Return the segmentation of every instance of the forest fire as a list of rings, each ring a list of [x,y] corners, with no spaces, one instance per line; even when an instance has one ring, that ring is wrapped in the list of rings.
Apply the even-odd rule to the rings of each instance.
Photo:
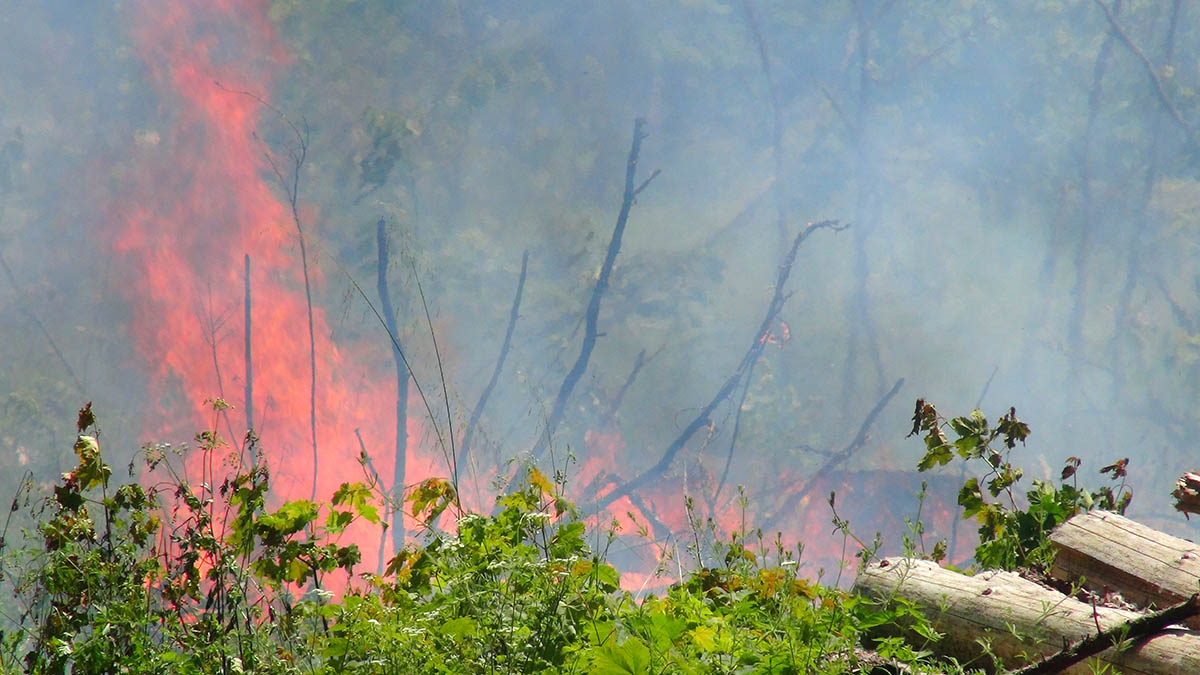
[[[141,4],[134,29],[139,53],[157,88],[167,128],[146,135],[132,187],[110,219],[113,246],[123,262],[134,331],[156,404],[147,409],[144,436],[158,441],[203,428],[230,440],[248,460],[244,431],[252,426],[272,475],[276,499],[327,499],[342,482],[362,480],[367,474],[359,459],[366,451],[383,490],[392,491],[395,379],[380,368],[389,346],[385,338],[363,345],[336,339],[325,309],[307,304],[306,286],[324,286],[319,243],[310,241],[306,259],[303,238],[321,217],[295,191],[303,161],[287,154],[305,149],[272,147],[258,136],[262,121],[290,123],[266,98],[290,61],[267,17],[267,2],[228,2]],[[805,476],[784,474],[775,490],[752,490],[744,508],[729,486],[716,504],[688,496],[711,493],[716,477],[700,464],[687,464],[683,481],[661,480],[618,494],[631,478],[615,472],[629,451],[612,421],[586,434],[588,456],[570,475],[569,497],[600,502],[606,517],[589,521],[601,527],[614,519],[624,536],[645,528],[655,553],[627,573],[626,586],[645,586],[681,533],[710,526],[718,538],[753,530],[786,511],[776,526],[786,547],[805,544],[802,562],[814,577],[818,569],[832,570],[855,553],[832,528],[824,496],[836,491],[851,523],[901,533],[905,524],[885,500],[908,500],[918,490],[910,474],[826,473],[811,483]],[[404,483],[452,473],[425,426],[426,409],[411,395]],[[395,550],[364,524],[348,532],[368,562]],[[791,335],[788,323],[770,316],[754,348],[787,343]],[[485,468],[461,494],[484,495],[497,470]],[[934,527],[945,537],[951,530],[948,509],[933,497]],[[188,468],[194,479],[214,479],[193,455]],[[233,407],[215,412],[207,401],[220,397]],[[216,46],[235,48],[236,58],[216,57]]]
[[[112,218],[113,245],[124,265],[134,332],[157,405],[147,410],[144,436],[157,440],[212,427],[215,421],[204,400],[220,397],[234,407],[220,414],[214,431],[241,446],[248,423],[246,333],[242,312],[244,288],[252,288],[253,422],[279,498],[328,498],[341,482],[364,479],[357,429],[383,475],[391,476],[387,419],[394,413],[395,382],[372,371],[364,346],[337,344],[322,307],[312,307],[315,377],[310,368],[303,262],[298,251],[297,226],[274,181],[269,148],[256,134],[256,125],[271,112],[261,97],[288,60],[267,19],[267,3],[220,2],[216,3],[142,3],[134,30],[139,51],[157,87],[171,127],[159,134],[160,142],[144,150],[132,189]],[[410,451],[407,474],[413,482],[445,471],[434,458]],[[217,61],[213,49],[223,38],[240,49],[239,58]],[[358,536],[366,560],[373,558],[377,537]],[[409,417],[409,435],[422,438],[420,417]],[[320,265],[309,264],[315,285],[323,283]],[[310,396],[315,405],[315,425],[310,425]],[[303,211],[302,218],[310,224],[317,214]],[[162,419],[176,420],[173,426],[160,426]],[[192,411],[190,417],[180,420],[180,410]],[[191,458],[189,471],[201,474]]]

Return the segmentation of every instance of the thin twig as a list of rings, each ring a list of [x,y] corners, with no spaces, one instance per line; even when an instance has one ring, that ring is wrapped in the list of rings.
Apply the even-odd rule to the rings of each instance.
[[[383,484],[379,474],[374,465],[373,459],[367,449],[359,428],[355,428],[354,432],[359,444],[361,455],[373,479],[385,495],[391,493]],[[377,573],[382,575],[384,568],[384,552],[388,530],[384,527],[381,532],[377,565]],[[391,513],[392,498],[384,498],[384,512],[382,522],[386,524]],[[402,515],[398,526],[403,530]]]
[[[224,323],[224,317],[218,318],[212,305],[212,294],[210,286],[207,296],[207,306],[201,305],[206,331],[206,338],[210,345],[212,358],[217,385],[217,395],[220,400],[225,402],[225,394],[223,386],[223,377],[218,356],[217,345],[219,341],[217,332]],[[237,437],[232,426],[227,407],[219,410],[217,415],[225,420],[229,436],[230,443],[236,442]],[[215,426],[213,430],[214,436],[216,432]]]
[[[244,403],[247,433],[247,439],[252,438],[254,433],[253,382],[252,330],[251,260],[249,254],[244,254],[244,368],[245,374]],[[246,442],[245,447],[249,452],[249,462],[252,467],[256,462],[254,446],[253,442]]]
[[[864,445],[868,437],[869,431],[878,416],[903,385],[905,380],[900,377],[893,386],[877,403],[864,419],[854,439],[842,450],[828,459],[806,482],[802,488],[790,494],[788,498],[775,514],[762,525],[762,529],[769,531],[780,518],[790,516],[793,509],[816,487],[819,480],[847,459],[856,451]]]
[[[667,448],[658,462],[622,486],[599,499],[600,508],[606,507],[617,499],[638,489],[665,474],[677,454],[687,443],[697,431],[709,425],[712,413],[732,392],[764,349],[771,329],[787,298],[784,288],[792,270],[800,245],[817,229],[827,228],[836,231],[844,230],[849,225],[839,225],[837,221],[823,221],[811,223],[797,235],[788,254],[780,267],[773,295],[762,323],[755,333],[751,345],[734,372],[713,397]]]
[[[605,426],[613,422],[626,394],[633,384],[641,370],[664,349],[666,345],[662,345],[656,352],[647,357],[644,349],[639,351],[634,364],[628,376],[613,398],[608,411],[602,419],[600,427]]]
[[[307,246],[304,230],[298,209],[298,194],[301,172],[306,159],[308,147],[308,137],[307,126],[303,132],[288,117],[261,98],[249,92],[236,92],[252,97],[281,116],[295,134],[297,142],[297,149],[291,152],[292,162],[290,184],[279,167],[272,153],[268,151],[264,153],[287,197],[293,222],[296,228],[301,257],[301,264],[304,281],[310,350],[310,429],[313,463],[311,498],[316,500],[317,480],[319,473],[319,456],[317,438],[316,405],[316,392],[317,374],[315,350],[315,327],[312,303],[311,283],[308,265]],[[218,87],[224,88],[217,82]]]
[[[513,334],[518,317],[526,278],[530,250],[526,249],[523,254],[520,273],[506,331],[492,376],[480,396],[468,422],[454,468],[453,481],[457,491],[459,480],[458,468],[469,461],[469,451],[475,430],[493,390],[497,384],[510,348]]]
[[[419,380],[413,371],[411,364],[401,348],[396,334],[390,329],[381,313],[348,269],[335,258],[330,258],[347,279],[354,290],[372,312],[380,326],[383,327],[395,349],[399,350],[401,357],[425,409],[435,434],[438,443],[445,453],[445,440],[441,432],[429,401]],[[299,138],[305,138],[307,132],[303,131],[284,112],[260,96],[248,91],[227,89],[218,81],[214,81],[214,85],[228,92],[246,96],[251,98],[280,117]],[[282,175],[269,152],[267,158],[277,176],[282,180]],[[284,183],[285,191],[288,186]]]
[[[427,321],[433,346],[441,384],[443,391],[450,448],[442,447],[447,464],[453,475],[457,475],[456,456],[452,417],[447,383],[443,364],[429,310],[417,270],[414,261],[410,260],[412,270]],[[454,501],[457,508],[461,511],[461,507],[457,490],[455,490]]]
[[[640,117],[635,120],[631,148],[627,159],[624,194],[621,207],[601,270],[595,284],[585,315],[585,333],[579,356],[563,380],[546,424],[545,429],[532,453],[533,461],[540,460],[554,432],[563,419],[568,398],[586,370],[599,335],[598,322],[601,300],[608,287],[610,276],[620,249],[622,237],[637,192],[648,184],[649,179],[636,189],[634,184],[641,145],[647,135],[644,130],[646,120]],[[651,178],[658,174],[657,170]]]
[[[735,413],[735,417],[725,464],[717,486],[710,500],[710,504],[714,507],[718,503],[720,495],[725,484],[730,470],[736,446],[736,442],[740,431],[740,424],[748,392],[752,382],[753,371],[757,362],[751,364],[747,372],[740,399]]]

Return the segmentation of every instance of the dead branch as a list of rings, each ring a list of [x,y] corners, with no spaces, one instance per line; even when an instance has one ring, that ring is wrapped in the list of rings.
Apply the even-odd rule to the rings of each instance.
[[[392,338],[392,354],[396,371],[395,442],[392,490],[403,491],[406,480],[406,466],[408,437],[407,430],[408,385],[410,374],[400,346],[394,308],[391,301],[387,275],[389,255],[389,242],[386,234],[385,221],[381,216],[377,223],[377,289],[380,299],[380,306],[385,326]],[[397,522],[393,523],[393,543],[397,550],[403,545],[405,535],[401,510],[396,509]],[[402,499],[404,494],[393,494],[393,498]]]
[[[736,409],[733,428],[731,436],[725,464],[717,486],[709,502],[710,510],[715,512],[715,508],[729,473],[735,451],[736,443],[740,430],[740,424],[745,403],[752,380],[753,371],[757,361],[748,368],[742,389],[742,393]]]
[[[1114,364],[1113,399],[1118,400],[1123,398],[1127,370],[1122,367],[1128,332],[1125,328],[1131,324],[1131,307],[1134,289],[1143,277],[1142,262],[1142,245],[1139,232],[1135,231],[1129,242],[1127,255],[1125,280],[1119,293],[1114,320],[1114,330],[1108,345],[1108,360]],[[1156,114],[1151,124],[1151,135],[1147,156],[1146,165],[1136,219],[1140,229],[1148,229],[1147,214],[1159,176],[1159,159],[1163,133],[1163,114]],[[1174,44],[1182,0],[1173,0],[1168,26],[1164,40],[1164,67],[1169,68],[1174,64]]]
[[[795,507],[810,493],[823,477],[843,462],[864,445],[877,417],[902,387],[905,380],[900,377],[893,386],[877,403],[864,419],[855,437],[847,446],[827,460],[809,479],[801,489],[791,494],[781,507],[761,526],[765,530],[771,530],[781,518],[790,515]]]
[[[837,220],[810,223],[797,235],[788,254],[780,267],[773,295],[764,318],[755,334],[751,345],[734,372],[712,398],[669,446],[656,464],[599,500],[600,508],[604,508],[620,497],[627,495],[665,474],[679,451],[683,448],[696,432],[710,424],[713,411],[729,396],[759,357],[765,347],[769,333],[785,303],[788,295],[784,293],[784,288],[792,270],[800,245],[817,229],[845,230],[849,225],[840,225]]]
[[[454,467],[453,480],[457,490],[459,482],[459,466],[469,462],[469,452],[475,429],[490,396],[497,384],[510,348],[511,342],[518,316],[526,278],[530,250],[526,249],[523,254],[520,273],[506,331],[492,376],[481,394],[468,422]]]
[[[549,441],[564,415],[567,400],[587,368],[598,337],[598,319],[601,300],[608,287],[611,273],[620,249],[622,238],[635,197],[658,173],[657,171],[640,186],[635,187],[635,177],[642,142],[647,135],[644,130],[646,120],[640,117],[635,120],[632,142],[626,168],[624,197],[604,261],[594,287],[585,315],[586,327],[580,354],[571,369],[564,378],[547,422],[546,427],[532,453],[533,461],[538,461],[544,453]]]
[[[1070,667],[1121,643],[1135,643],[1166,631],[1170,625],[1179,623],[1200,613],[1200,595],[1192,595],[1188,600],[1158,612],[1145,615],[1111,627],[1103,631],[1026,668],[1014,671],[1012,675],[1047,675],[1061,672]]]
[[[281,111],[259,96],[250,92],[229,90],[218,82],[213,82],[217,87],[252,98],[275,113],[289,126],[296,138],[296,147],[290,153],[292,161],[290,181],[285,177],[269,147],[264,154],[287,198],[293,222],[296,228],[301,256],[301,265],[304,280],[310,351],[310,430],[312,447],[313,465],[311,498],[315,500],[319,461],[316,415],[316,386],[317,376],[315,350],[315,335],[310,276],[308,267],[307,246],[304,230],[298,209],[298,193],[302,169],[307,157],[309,134],[306,123],[303,130]]]
[[[1185,517],[1190,519],[1190,513],[1200,513],[1200,473],[1194,472],[1185,472],[1177,481],[1172,494],[1175,500],[1174,509],[1184,513]]]

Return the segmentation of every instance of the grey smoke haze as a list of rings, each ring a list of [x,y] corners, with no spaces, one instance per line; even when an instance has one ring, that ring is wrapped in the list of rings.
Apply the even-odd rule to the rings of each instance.
[[[312,131],[299,200],[311,207],[319,302],[329,313],[334,341],[378,342],[378,368],[390,369],[389,345],[337,266],[373,287],[375,222],[383,216],[401,254],[393,266],[403,342],[427,391],[438,380],[424,319],[405,259],[414,259],[439,330],[456,424],[461,427],[492,373],[525,248],[531,251],[528,285],[506,369],[484,415],[474,460],[495,467],[536,444],[563,376],[578,354],[583,312],[616,219],[634,117],[648,118],[638,180],[663,171],[638,197],[600,316],[601,339],[553,442],[586,459],[589,440],[642,349],[651,356],[614,418],[626,449],[614,471],[626,479],[650,466],[735,369],[765,312],[785,245],[806,222],[838,218],[849,230],[816,232],[803,246],[787,287],[789,342],[769,346],[751,375],[730,479],[764,501],[816,468],[851,439],[866,414],[899,377],[906,383],[843,470],[910,470],[924,448],[907,434],[913,399],[924,396],[947,414],[966,414],[979,401],[992,419],[1013,406],[1034,432],[1017,461],[1036,477],[1055,478],[1066,456],[1080,456],[1090,484],[1101,465],[1130,456],[1135,514],[1179,530],[1166,501],[1172,480],[1194,466],[1200,297],[1196,250],[1200,210],[1196,136],[1200,12],[1186,2],[1148,3],[1111,11],[1160,79],[1162,97],[1137,53],[1112,33],[1100,3],[683,1],[398,3],[365,0],[336,6],[274,1],[269,14],[289,60],[260,66],[276,75],[262,95]],[[147,399],[121,289],[114,288],[108,217],[126,174],[139,172],[138,148],[165,135],[180,103],[155,88],[127,30],[138,3],[101,6],[9,0],[0,29],[0,162],[0,249],[15,279],[0,279],[0,467],[30,466],[48,478],[68,466],[73,409],[94,398],[112,447],[128,453],[141,440]],[[674,462],[668,482],[721,474],[741,395],[740,387]],[[200,35],[221,59],[247,58],[236,30]],[[265,114],[260,134],[277,148],[288,141],[277,119]]]

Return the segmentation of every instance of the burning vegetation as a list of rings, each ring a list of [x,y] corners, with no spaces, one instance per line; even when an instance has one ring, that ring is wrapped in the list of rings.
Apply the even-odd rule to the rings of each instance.
[[[1165,673],[1200,651],[1189,628],[1160,640],[1173,622],[1194,620],[1197,598],[1183,594],[1191,566],[1140,560],[1131,571],[1092,545],[1111,526],[1187,558],[1200,552],[1123,517],[1132,500],[1126,458],[1099,469],[1112,486],[1081,486],[1082,446],[1160,448],[1193,438],[1195,369],[1196,291],[1148,269],[1190,265],[1196,207],[1193,66],[1174,52],[1194,32],[1178,1],[1161,11],[1094,0],[1090,38],[1037,32],[1066,19],[1051,8],[1010,10],[967,1],[932,18],[871,1],[785,10],[762,1],[682,3],[683,7],[568,10],[357,1],[338,8],[283,0],[133,1],[117,9],[121,94],[146,105],[112,112],[127,143],[79,161],[84,208],[58,213],[43,246],[97,252],[80,263],[100,282],[64,302],[0,257],[13,309],[53,357],[0,377],[29,380],[72,409],[98,389],[96,372],[124,372],[111,389],[136,381],[115,432],[102,433],[90,402],[79,411],[73,440],[64,443],[42,401],[14,389],[0,407],[0,461],[23,474],[5,529],[0,580],[13,590],[0,640],[0,667],[31,672],[960,672],[1077,667],[1086,658]],[[1011,56],[1019,25],[1037,27],[1035,42],[1059,45],[1090,78],[1068,114],[1055,101],[997,132],[934,84],[988,46]],[[993,383],[1043,413],[1062,414],[1054,439],[1072,446],[1021,458],[1030,429],[1013,408],[992,423],[980,410]],[[59,131],[21,125],[0,148],[0,199],[29,184],[29,149]],[[909,435],[925,441],[919,461],[900,440],[903,393],[914,387],[973,401],[974,412],[949,418],[918,398]],[[1071,608],[1068,620],[986,623],[1016,596]],[[1154,118],[1131,131],[1113,121],[1135,106],[1105,93],[1113,77],[1126,93],[1152,91]],[[120,325],[104,351],[72,315],[75,303]],[[1200,478],[1175,456],[1177,509],[1197,513]],[[1010,154],[1041,164],[1017,199],[987,176],[1012,175]],[[805,59],[777,32],[837,23]],[[993,57],[970,77],[1024,92],[1006,58]],[[747,94],[754,129],[727,131],[749,118],[712,102],[711,87]],[[1025,231],[1005,231],[1034,212],[1049,234],[1039,267]],[[324,35],[351,24],[395,40],[353,40],[335,55]],[[596,101],[600,82],[648,82],[626,100]],[[1124,601],[1166,566],[1171,592]],[[106,462],[127,459],[115,434],[139,439],[123,482]],[[958,158],[957,142],[994,150],[996,166]],[[684,40],[667,14],[682,12],[707,28]],[[1104,162],[1104,152],[1128,158],[1131,137],[1146,145],[1145,162]],[[942,617],[935,588],[966,603]],[[1164,39],[1148,55],[1133,21]],[[591,35],[615,20],[621,48]],[[1153,646],[1140,656],[1123,649],[1129,633]],[[991,274],[1019,289],[1008,295],[980,280]],[[535,36],[571,28],[570,45]],[[1047,132],[1050,115],[1084,121]],[[731,20],[745,49],[725,50]],[[29,222],[35,210],[14,198],[16,219]],[[599,106],[613,113],[602,125],[583,114]],[[1098,569],[1111,576],[1103,589],[1084,582]],[[67,59],[43,45],[41,54],[61,70]],[[1092,269],[1125,268],[1123,285]],[[738,159],[729,147],[748,144],[756,158]],[[996,343],[993,325],[1023,336]],[[1123,235],[1122,217],[1151,235]],[[1078,628],[1090,602],[1096,631]],[[959,221],[989,220],[983,234]]]

